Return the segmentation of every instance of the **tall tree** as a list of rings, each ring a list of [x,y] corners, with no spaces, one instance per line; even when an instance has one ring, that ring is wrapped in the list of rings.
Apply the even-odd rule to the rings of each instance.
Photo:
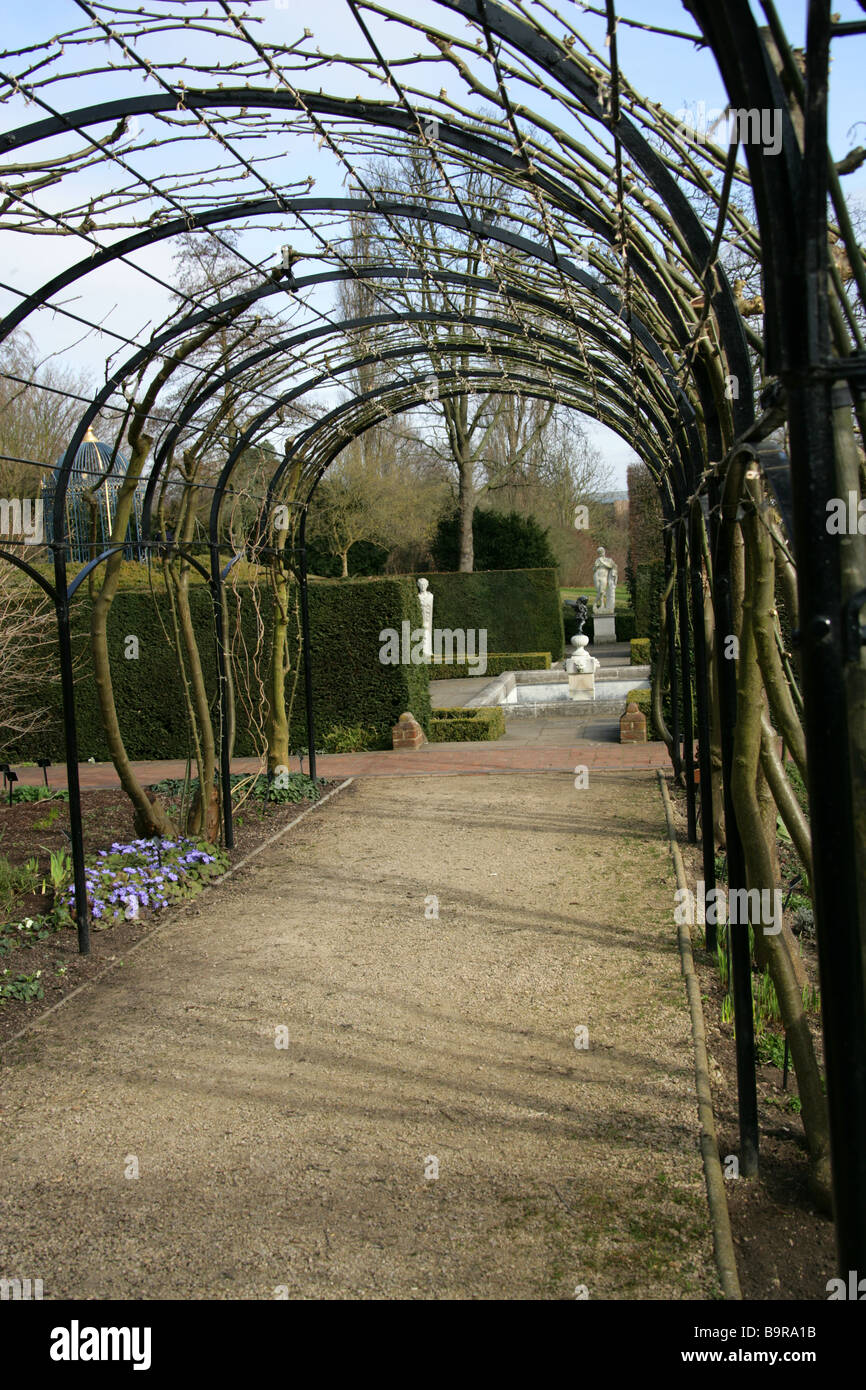
[[[469,387],[475,369],[502,366],[488,334],[471,326],[471,321],[485,306],[481,279],[491,277],[488,251],[482,238],[472,230],[458,233],[436,223],[393,215],[369,218],[366,227],[353,226],[349,250],[356,265],[389,265],[405,259],[408,246],[420,278],[368,282],[357,293],[369,305],[389,301],[408,311],[423,311],[427,320],[418,327],[419,353],[407,370],[416,375],[430,372],[430,392],[421,414],[428,419],[427,442],[437,458],[448,461],[455,473],[459,542],[459,569],[471,572],[474,562],[472,519],[479,497],[487,486],[485,463],[490,461],[492,443],[497,436],[508,457],[499,456],[498,469],[519,472],[536,439],[553,421],[553,407],[515,411],[510,392],[438,390],[438,379],[451,370]],[[426,149],[419,145],[403,158],[372,169],[378,192],[428,206],[452,204],[455,185],[440,163],[432,162]],[[503,183],[471,168],[459,177],[461,201],[488,224],[515,213]],[[372,351],[386,339],[368,330],[363,340]],[[497,248],[497,279],[512,253]],[[458,282],[448,283],[442,274],[459,276]]]

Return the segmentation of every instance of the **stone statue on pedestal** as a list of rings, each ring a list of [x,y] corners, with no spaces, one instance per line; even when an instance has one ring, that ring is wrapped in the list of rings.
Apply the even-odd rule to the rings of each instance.
[[[604,547],[600,545],[593,569],[593,578],[596,591],[596,600],[593,609],[594,613],[614,614],[616,587],[618,576],[618,570],[615,562],[607,555]]]
[[[419,592],[418,597],[422,612],[423,635],[423,653],[425,661],[431,661],[433,656],[433,610],[434,596],[429,590],[429,581],[423,577],[418,579],[417,584]]]

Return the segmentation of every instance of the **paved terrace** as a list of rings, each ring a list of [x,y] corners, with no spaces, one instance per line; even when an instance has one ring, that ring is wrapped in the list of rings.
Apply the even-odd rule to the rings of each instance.
[[[529,772],[572,772],[579,764],[591,770],[628,771],[663,769],[670,766],[665,744],[625,745],[579,735],[562,718],[514,721],[502,739],[488,743],[429,744],[419,750],[362,752],[345,754],[320,754],[317,758],[317,775],[330,779],[349,776],[368,777],[393,777],[397,775]],[[184,777],[187,764],[181,760],[141,762],[134,765],[139,780],[146,786],[166,778]],[[78,765],[82,789],[110,788],[120,783],[111,763],[85,764]],[[260,758],[235,758],[231,766],[234,773],[250,773],[263,768]],[[25,785],[43,782],[40,768],[18,768],[20,782]],[[50,786],[66,786],[65,767],[59,763],[48,770]],[[589,727],[599,734],[606,726],[598,724]],[[292,770],[298,770],[298,759],[292,758]]]

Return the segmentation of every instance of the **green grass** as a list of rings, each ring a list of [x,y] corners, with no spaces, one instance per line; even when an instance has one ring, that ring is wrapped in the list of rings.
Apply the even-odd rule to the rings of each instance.
[[[560,587],[560,600],[575,599],[581,596],[589,598],[595,598],[595,586],[588,586],[584,587]],[[616,607],[626,609],[630,608],[630,599],[627,585],[617,585],[616,592]]]

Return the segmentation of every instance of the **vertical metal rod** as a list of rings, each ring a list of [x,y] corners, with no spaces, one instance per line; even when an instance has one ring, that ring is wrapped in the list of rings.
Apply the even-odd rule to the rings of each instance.
[[[678,528],[677,537],[677,581],[679,608],[681,685],[683,714],[683,744],[687,815],[687,839],[689,843],[697,843],[696,806],[694,772],[694,740],[691,680],[691,645],[689,631],[689,611],[686,568],[686,541],[685,518],[683,517]]]
[[[704,584],[701,539],[702,518],[699,503],[693,502],[690,509],[689,522],[689,549],[693,629],[695,646],[695,682],[697,705],[703,871],[707,898],[716,885],[713,802],[710,746],[710,706],[708,668],[708,656],[704,615]],[[707,952],[715,952],[717,944],[716,922],[705,922],[705,944]]]
[[[829,354],[827,207],[828,150],[826,134],[830,4],[811,0],[808,15],[804,154],[797,226],[800,264],[789,267],[804,292],[790,307],[784,376],[788,396],[792,488],[800,612],[801,653],[813,853],[813,886],[817,930],[839,1274],[847,1280],[850,1269],[866,1274],[866,967],[864,866],[858,859],[858,831],[863,834],[864,768],[851,762],[851,747],[846,732],[849,717],[848,690],[856,690],[863,654],[845,651],[842,627],[844,594],[839,536],[827,533],[827,501],[838,494],[833,425],[832,386],[824,370]]]
[[[666,618],[668,645],[668,664],[671,704],[672,761],[675,780],[679,780],[682,775],[682,755],[679,716],[679,692],[677,668],[676,614],[675,610],[674,587],[672,584],[666,602]],[[665,589],[669,584],[674,573],[673,550],[673,539],[671,529],[667,526],[664,531]]]
[[[720,519],[721,488],[717,480],[710,483],[710,502],[714,520],[712,528],[715,626],[716,630],[716,673],[719,701],[725,831],[728,872],[728,891],[745,888],[745,859],[734,808],[732,790],[734,736],[737,714],[736,668],[733,658],[725,655],[728,636],[734,633],[731,593],[731,556],[733,521],[724,526]],[[748,925],[728,925],[730,989],[735,1011],[735,1037],[740,1145],[740,1170],[743,1177],[755,1177],[758,1172],[759,1139],[751,966]]]
[[[307,573],[306,532],[307,506],[302,509],[299,530],[299,580],[301,613],[307,736],[308,746],[309,776],[315,780],[316,776],[315,724],[313,710],[313,695]]]
[[[225,628],[222,601],[222,579],[218,546],[211,539],[210,546],[211,574],[210,588],[214,612],[218,676],[218,699],[220,726],[220,777],[225,845],[228,850],[234,847],[233,817],[231,799],[231,782],[228,707],[228,681]],[[205,804],[205,789],[201,789],[202,805]]]
[[[79,953],[86,956],[90,954],[90,926],[87,893],[79,776],[77,734],[75,711],[74,682],[65,556],[62,542],[54,548],[55,588],[56,593],[55,606],[57,619],[64,730],[74,889]]]

